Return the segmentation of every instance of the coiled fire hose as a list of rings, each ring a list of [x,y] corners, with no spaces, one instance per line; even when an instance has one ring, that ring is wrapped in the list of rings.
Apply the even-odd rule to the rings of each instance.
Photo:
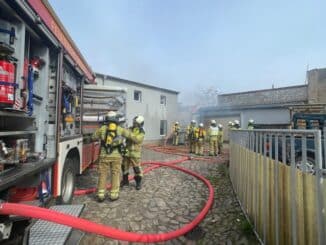
[[[145,164],[152,164],[157,165],[146,169],[148,171],[158,167],[169,167],[191,175],[202,181],[209,189],[209,196],[207,202],[203,208],[193,221],[178,229],[167,233],[151,234],[144,234],[124,231],[105,225],[95,223],[91,221],[65,214],[52,210],[23,204],[3,203],[0,206],[0,215],[15,215],[44,220],[64,225],[87,232],[88,232],[100,235],[113,239],[134,242],[141,242],[146,243],[161,242],[173,239],[183,235],[189,232],[197,226],[204,218],[213,204],[214,196],[214,191],[212,185],[206,178],[195,172],[172,164],[187,160],[189,158],[184,158],[165,163],[159,162],[148,162]]]

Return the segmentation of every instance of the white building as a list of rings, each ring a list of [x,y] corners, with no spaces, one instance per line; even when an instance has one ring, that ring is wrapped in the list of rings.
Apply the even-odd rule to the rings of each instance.
[[[126,114],[127,124],[130,126],[134,117],[138,115],[143,115],[145,119],[144,129],[146,133],[145,138],[146,141],[155,141],[160,139],[170,133],[173,123],[178,119],[178,96],[179,92],[167,89],[145,84],[132,81],[107,75],[96,73],[96,81],[98,85],[114,86],[124,88],[127,90],[126,108]]]

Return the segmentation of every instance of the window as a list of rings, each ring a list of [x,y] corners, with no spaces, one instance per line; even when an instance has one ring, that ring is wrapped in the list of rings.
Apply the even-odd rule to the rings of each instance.
[[[161,120],[160,123],[160,136],[166,136],[167,132],[167,120]]]
[[[137,90],[135,90],[134,93],[134,100],[140,102],[142,101],[142,92]]]
[[[166,106],[166,96],[162,95],[160,97],[160,104]]]

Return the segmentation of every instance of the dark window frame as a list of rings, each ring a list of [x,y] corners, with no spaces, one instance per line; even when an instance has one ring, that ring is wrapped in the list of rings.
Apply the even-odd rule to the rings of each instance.
[[[167,97],[164,95],[160,95],[160,104],[166,106],[167,102]]]
[[[166,136],[167,134],[167,120],[160,120],[160,136]]]
[[[142,102],[142,91],[138,90],[134,90],[134,97],[133,95],[134,101],[141,102]],[[137,96],[138,98],[139,99],[136,98]]]

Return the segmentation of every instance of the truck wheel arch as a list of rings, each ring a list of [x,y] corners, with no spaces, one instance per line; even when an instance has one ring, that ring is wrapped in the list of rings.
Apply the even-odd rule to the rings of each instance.
[[[74,163],[73,163],[75,174],[79,174],[80,170],[80,163],[81,165],[80,161],[81,157],[80,159],[80,154],[78,150],[78,148],[74,147],[76,148],[71,149],[68,153],[66,157],[66,159],[68,158],[72,159]]]
[[[61,185],[60,196],[58,196],[56,200],[58,204],[70,204],[72,201],[74,190],[75,188],[76,176],[79,172],[80,166],[80,156],[79,152],[77,148],[73,148],[66,155],[61,175]]]

